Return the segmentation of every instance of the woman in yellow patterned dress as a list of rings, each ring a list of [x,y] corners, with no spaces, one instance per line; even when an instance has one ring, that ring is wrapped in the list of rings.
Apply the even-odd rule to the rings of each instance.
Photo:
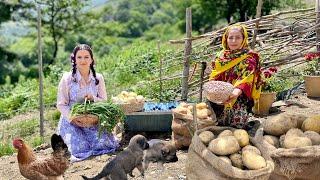
[[[228,27],[222,38],[222,46],[223,50],[218,53],[215,60],[212,63],[212,71],[209,78],[211,80],[222,81],[231,83],[235,88],[227,101],[223,105],[210,102],[211,106],[216,113],[219,125],[226,126],[230,126],[238,128],[252,128],[256,122],[248,123],[248,120],[254,103],[260,96],[261,86],[259,86],[261,79],[260,75],[261,73],[261,69],[258,54],[250,49],[248,45],[248,34],[246,28],[241,25],[233,25]]]

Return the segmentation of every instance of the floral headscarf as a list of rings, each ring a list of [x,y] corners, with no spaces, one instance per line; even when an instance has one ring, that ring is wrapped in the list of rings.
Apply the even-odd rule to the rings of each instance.
[[[229,50],[227,43],[227,41],[228,35],[230,30],[235,29],[239,29],[243,36],[243,41],[241,45],[240,49],[245,49],[243,48],[247,49],[248,47],[248,33],[246,27],[243,25],[238,24],[236,25],[229,26],[225,32],[222,37],[222,44],[223,50]]]

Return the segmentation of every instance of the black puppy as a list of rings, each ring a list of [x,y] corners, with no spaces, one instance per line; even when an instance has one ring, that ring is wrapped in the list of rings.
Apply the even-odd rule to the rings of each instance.
[[[145,171],[147,169],[150,162],[157,162],[159,167],[163,168],[163,164],[165,163],[174,162],[178,161],[178,157],[176,155],[176,148],[172,142],[164,141],[163,141],[159,139],[153,139],[149,141],[148,141],[150,148],[144,151],[143,162],[143,167]]]
[[[128,147],[120,153],[106,165],[103,169],[99,174],[92,178],[86,178],[88,177],[82,175],[83,179],[88,179],[97,180],[105,177],[110,180],[127,180],[127,174],[128,174],[133,177],[132,172],[135,167],[137,167],[143,177],[144,175],[144,170],[142,166],[143,154],[143,150],[148,149],[149,145],[146,138],[144,136],[140,135],[135,135],[135,136],[131,138]]]

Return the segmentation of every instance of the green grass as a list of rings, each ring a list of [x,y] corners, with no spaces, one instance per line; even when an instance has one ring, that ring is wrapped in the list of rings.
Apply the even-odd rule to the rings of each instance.
[[[14,149],[12,145],[10,144],[12,143],[0,143],[0,157],[6,155],[10,155],[14,153]]]
[[[45,131],[45,136],[44,137],[40,137],[39,132],[39,120],[37,119],[27,119],[11,124],[9,124],[4,127],[0,127],[0,157],[6,155],[10,155],[14,153],[16,151],[12,145],[12,143],[13,139],[18,138],[22,138],[27,144],[33,148],[34,148],[46,142],[50,143],[49,142],[51,135],[52,134],[46,134],[49,131]],[[56,110],[46,110],[45,117],[45,119],[49,122],[44,126],[50,126],[46,128],[52,129],[56,129],[59,119],[60,115],[60,112]]]

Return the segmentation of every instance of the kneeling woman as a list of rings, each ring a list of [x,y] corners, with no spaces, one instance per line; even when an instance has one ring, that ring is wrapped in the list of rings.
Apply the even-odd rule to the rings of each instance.
[[[81,44],[75,47],[71,55],[72,71],[64,74],[59,84],[58,92],[57,105],[58,110],[61,112],[61,115],[58,127],[58,132],[66,143],[71,154],[71,161],[79,161],[87,158],[93,155],[99,155],[113,152],[120,146],[114,135],[105,133],[98,137],[98,130],[97,126],[90,127],[88,128],[82,127],[82,122],[72,121],[69,118],[72,105],[80,100],[86,98],[92,101],[99,101],[106,100],[107,98],[104,79],[102,75],[95,72],[93,54],[89,45]]]

